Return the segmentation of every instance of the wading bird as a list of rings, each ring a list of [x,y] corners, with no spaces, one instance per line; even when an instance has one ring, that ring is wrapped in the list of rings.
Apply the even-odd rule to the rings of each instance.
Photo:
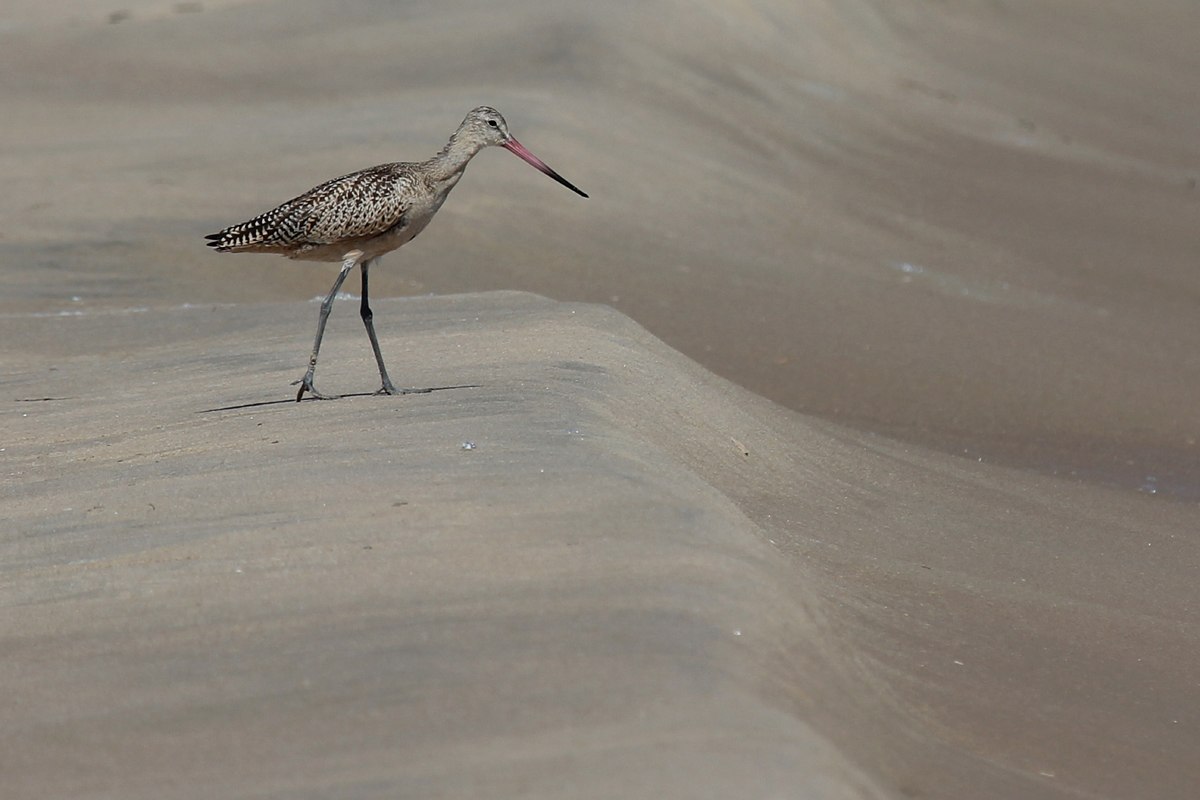
[[[430,160],[417,163],[388,163],[352,173],[322,184],[264,214],[205,237],[218,252],[256,252],[277,253],[296,259],[343,263],[340,273],[321,306],[315,343],[305,375],[292,385],[300,384],[296,398],[299,402],[306,391],[317,399],[330,399],[316,390],[313,381],[322,338],[335,297],[349,272],[358,264],[362,279],[360,313],[372,346],[383,383],[378,393],[399,394],[420,390],[396,390],[388,376],[373,325],[373,317],[368,298],[368,270],[373,261],[408,242],[426,227],[475,155],[487,146],[502,146],[585,199],[586,195],[529,152],[510,134],[502,114],[489,107],[478,107],[470,112],[442,150]]]

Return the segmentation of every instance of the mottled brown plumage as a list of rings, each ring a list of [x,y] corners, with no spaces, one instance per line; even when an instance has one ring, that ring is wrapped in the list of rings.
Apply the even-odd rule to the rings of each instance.
[[[369,336],[383,383],[380,393],[399,394],[388,377],[373,326],[368,300],[368,268],[372,261],[406,243],[424,229],[462,175],[471,158],[486,146],[503,146],[560,183],[584,197],[588,197],[527,151],[508,131],[504,118],[493,108],[479,107],[470,112],[446,145],[434,158],[424,162],[383,164],[328,181],[266,213],[206,237],[217,252],[257,252],[278,253],[294,259],[342,262],[342,271],[322,305],[316,340],[306,375],[299,381],[298,402],[306,391],[317,398],[326,399],[313,388],[313,377],[325,325],[334,299],[350,269],[359,264],[362,275],[362,296],[360,312]]]
[[[415,170],[421,165],[395,163],[376,166],[326,182],[260,216],[210,236],[210,245],[221,252],[277,252],[296,257],[324,246],[378,236],[404,223],[404,214],[409,208],[414,190],[414,184],[424,179]],[[426,181],[422,194],[434,194],[437,187]]]

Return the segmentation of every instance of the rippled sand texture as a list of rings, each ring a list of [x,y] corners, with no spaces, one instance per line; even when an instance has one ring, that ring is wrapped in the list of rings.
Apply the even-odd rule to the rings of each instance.
[[[1200,393],[1197,254],[1200,5],[1168,2],[836,0],[737,2],[122,2],[13,0],[0,9],[0,442],[4,481],[5,641],[5,766],[28,796],[212,796],[257,795],[366,797],[412,780],[424,746],[445,749],[409,796],[633,796],[702,796],[763,774],[761,789],[814,796],[1183,798],[1200,782],[1200,688],[1196,687]],[[460,407],[452,394],[264,407],[293,439],[285,467],[250,443],[249,411],[196,412],[286,398],[311,344],[315,297],[328,291],[336,266],[209,253],[201,236],[264,211],[326,179],[377,163],[432,156],[470,107],[496,105],[524,144],[592,197],[583,201],[500,150],[481,153],[430,228],[371,272],[377,297],[511,290],[611,306],[647,328],[647,336],[615,314],[507,294],[381,302],[375,313],[385,353],[429,382],[480,384]],[[401,473],[437,508],[418,520],[366,501],[386,471],[378,437],[404,435],[415,413],[446,432]],[[459,627],[427,627],[418,592],[370,595],[377,573],[337,570],[363,528],[403,543],[379,573],[391,580],[423,558],[437,587],[428,612]],[[446,692],[458,710],[430,741],[389,739],[370,753],[398,764],[394,773],[343,752],[319,762],[306,747],[439,718],[411,693]],[[582,507],[503,469],[545,446],[565,472],[612,481],[604,502]],[[350,303],[337,305],[326,373],[357,393],[374,389],[370,357]],[[472,419],[489,419],[510,446],[454,493],[446,447]],[[620,530],[622,545],[514,563],[503,558],[571,528],[599,538]],[[566,411],[583,404],[599,433],[593,463],[533,431],[575,430]],[[656,352],[668,392],[641,404],[653,378],[621,371],[621,338],[634,353]],[[573,375],[537,418],[509,418],[544,374]],[[322,569],[311,616],[275,545]],[[203,599],[223,592],[241,558],[280,583],[239,589],[208,613]],[[334,483],[345,506],[301,535],[287,527]],[[172,523],[150,516],[145,481],[170,481]],[[478,497],[521,497],[522,523],[500,525]],[[436,546],[460,502],[473,509],[450,558]],[[549,333],[537,320],[577,309],[597,317]],[[753,619],[757,638],[730,645],[735,620]],[[622,639],[631,608],[656,620]],[[321,688],[313,704],[297,688],[311,671]],[[510,601],[492,608],[492,570]],[[360,462],[364,482],[354,490],[344,469]],[[236,766],[246,742],[260,768]],[[655,336],[721,378],[672,355]],[[293,745],[262,745],[285,729]],[[502,721],[526,714],[508,739]],[[572,601],[554,621],[536,615]],[[676,760],[652,757],[669,740]]]
[[[215,259],[196,245],[198,235],[259,212],[329,177],[383,161],[425,158],[437,149],[468,108],[485,101],[502,108],[529,147],[594,196],[580,204],[502,152],[481,157],[431,230],[377,271],[380,293],[404,294],[505,288],[614,304],[702,364],[785,405],[913,440],[1138,487],[1149,482],[1194,498],[1197,475],[1195,222],[1198,208],[1196,7],[1186,4],[841,2],[550,3],[210,2],[202,13],[174,13],[172,4],[127,2],[128,19],[108,25],[103,4],[31,3],[2,36],[0,85],[5,105],[4,310],[54,309],[91,304],[307,299],[328,289],[329,269],[262,258]]]

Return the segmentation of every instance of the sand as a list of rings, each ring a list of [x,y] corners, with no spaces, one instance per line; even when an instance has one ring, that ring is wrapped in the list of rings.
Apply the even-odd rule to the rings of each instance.
[[[0,17],[0,365],[1,565],[5,797],[1186,797],[1200,781],[1200,687],[1195,682],[1200,528],[1195,303],[1197,12],[1178,4],[890,2],[555,4],[242,2],[12,3]],[[373,305],[394,380],[432,393],[377,398],[373,364],[352,303],[338,303],[317,381],[339,401],[289,403],[334,266],[209,253],[200,238],[332,177],[373,163],[430,156],[471,106],[496,105],[524,144],[592,196],[578,199],[501,151],[482,153],[428,231],[372,272],[374,297]]]

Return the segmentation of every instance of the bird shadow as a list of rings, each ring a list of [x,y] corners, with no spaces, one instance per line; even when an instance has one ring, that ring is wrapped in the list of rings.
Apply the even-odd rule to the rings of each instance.
[[[299,401],[291,398],[240,404],[197,411],[198,414],[202,414],[278,405],[294,405],[301,403],[324,402],[349,398],[369,397],[380,396],[380,392],[359,392],[323,398],[309,397]],[[434,387],[405,391],[400,394],[426,394],[435,392],[475,388],[482,388],[481,384],[466,384],[461,385]]]

